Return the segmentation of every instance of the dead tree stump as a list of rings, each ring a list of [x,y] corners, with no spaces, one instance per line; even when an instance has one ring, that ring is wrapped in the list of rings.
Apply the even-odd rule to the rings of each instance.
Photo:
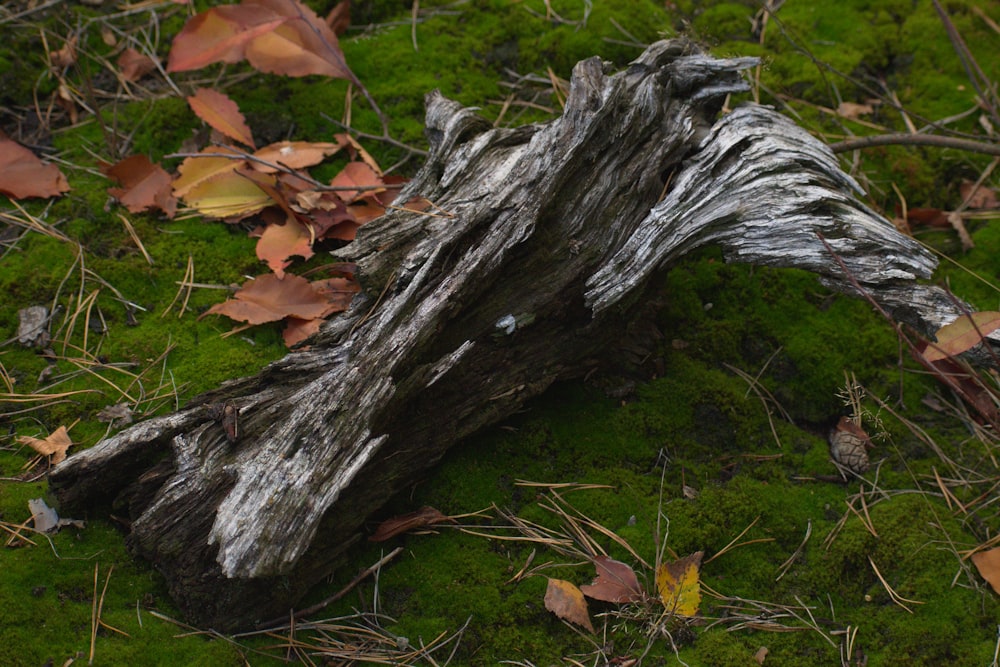
[[[357,263],[364,290],[348,310],[313,339],[309,349],[293,352],[253,377],[230,382],[177,412],[129,427],[56,467],[50,483],[65,512],[77,512],[106,501],[133,520],[127,544],[163,572],[176,602],[192,623],[224,630],[244,628],[286,612],[315,583],[330,574],[340,553],[356,539],[362,522],[393,494],[427,471],[455,441],[510,414],[557,379],[579,375],[582,362],[618,338],[642,304],[648,279],[692,248],[719,244],[730,261],[809,269],[835,290],[857,291],[817,236],[821,233],[857,282],[897,319],[928,333],[958,315],[957,307],[942,291],[916,282],[930,276],[936,262],[926,251],[856,199],[857,187],[822,144],[770,108],[748,104],[717,118],[726,95],[746,90],[739,71],[756,64],[754,59],[715,60],[682,39],[655,43],[624,71],[614,74],[596,57],[575,66],[563,116],[545,124],[503,130],[437,93],[428,94],[426,124],[431,156],[397,201],[424,196],[448,213],[435,215],[396,210],[360,229],[358,239],[338,254]],[[220,404],[239,412],[239,437],[231,443],[216,417]]]

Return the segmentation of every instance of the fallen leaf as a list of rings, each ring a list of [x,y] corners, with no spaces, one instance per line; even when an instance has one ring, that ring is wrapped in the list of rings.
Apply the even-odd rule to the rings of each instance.
[[[382,170],[375,160],[354,137],[346,133],[338,133],[333,136],[339,142],[343,142],[349,145],[350,156],[352,160],[360,159],[370,167],[377,174],[382,177]]]
[[[931,362],[940,360],[950,356],[956,356],[980,343],[983,337],[1000,328],[1000,312],[992,311],[984,311],[961,316],[949,324],[944,326],[936,332],[937,343],[928,346],[923,355],[926,360]]]
[[[137,81],[157,68],[154,60],[148,56],[137,51],[136,49],[129,47],[124,50],[120,55],[117,61],[117,65],[123,77],[126,81],[133,82]]]
[[[364,224],[383,215],[386,208],[374,200],[365,198],[357,201],[349,205],[347,209],[351,216],[359,225]]]
[[[306,340],[310,337],[318,333],[323,324],[326,320],[323,318],[303,319],[294,317],[289,317],[285,319],[286,325],[282,332],[282,338],[287,348],[291,348]]]
[[[111,406],[107,406],[99,411],[96,416],[97,420],[103,423],[112,423],[118,420],[118,426],[124,426],[132,423],[133,419],[133,413],[128,403],[123,402]]]
[[[597,572],[597,576],[591,585],[581,585],[580,589],[584,595],[593,599],[619,604],[633,602],[643,599],[644,595],[643,591],[632,568],[626,564],[605,556],[597,556],[593,561]]]
[[[231,148],[213,146],[206,149],[197,155],[186,158],[178,168],[179,176],[172,182],[175,196],[184,198],[187,193],[202,184],[218,176],[227,174],[246,164],[244,160],[236,155]]]
[[[377,173],[367,164],[363,162],[350,162],[330,181],[330,186],[340,188],[359,188],[353,189],[336,190],[337,194],[346,202],[350,203],[358,198],[368,196],[375,196],[384,186],[381,176]]]
[[[290,257],[297,256],[307,259],[313,256],[312,243],[315,237],[308,227],[293,218],[289,218],[282,224],[271,224],[267,226],[261,235],[256,246],[256,254],[259,259],[266,262],[271,270],[280,278],[284,276],[284,269],[290,265]]]
[[[874,108],[868,104],[861,104],[850,102],[841,102],[837,108],[837,114],[844,118],[855,120],[863,115],[867,115],[874,112]]]
[[[236,219],[255,213],[275,202],[270,195],[239,169],[220,172],[210,178],[204,180],[186,190],[183,199],[188,206],[208,216]],[[173,189],[177,194],[177,180]]]
[[[58,167],[52,164],[45,164],[28,149],[0,133],[0,192],[15,199],[31,197],[48,197],[57,196],[70,190],[67,180]]]
[[[63,47],[56,51],[50,53],[50,61],[53,67],[60,69],[73,65],[77,61],[76,46],[78,41],[77,37],[73,36],[65,41]]]
[[[1000,207],[996,194],[993,190],[982,185],[976,186],[972,181],[963,181],[960,185],[960,192],[963,202],[967,202],[968,209],[987,209]]]
[[[56,465],[65,460],[67,451],[73,444],[69,436],[65,426],[60,426],[56,431],[52,433],[44,439],[40,439],[29,436],[18,436],[18,442],[30,447],[40,454],[49,457],[50,464]]]
[[[971,559],[982,577],[988,582],[996,593],[1000,594],[1000,547],[975,552],[971,555]]]
[[[223,93],[207,88],[198,88],[194,95],[186,98],[189,105],[193,112],[210,126],[224,135],[241,143],[255,148],[251,132],[245,120],[236,103]]]
[[[290,316],[308,320],[321,316],[329,306],[328,300],[305,279],[294,275],[286,275],[283,280],[272,274],[265,274],[247,282],[235,293],[233,298],[211,307],[202,317],[209,314],[221,314],[238,321],[256,324],[278,321]]]
[[[337,36],[341,36],[347,29],[350,25],[350,0],[341,0],[331,9],[326,18],[326,23]]]
[[[667,610],[678,615],[689,617],[697,614],[701,599],[700,588],[699,570],[703,554],[702,550],[673,562],[661,564],[657,569],[656,578],[657,587],[662,601]]]
[[[907,211],[907,221],[912,224],[936,227],[946,228],[951,226],[946,212],[940,209],[932,208],[914,208]]]
[[[326,158],[342,149],[344,145],[335,143],[282,141],[265,147],[255,152],[254,157],[273,164],[295,169],[301,169],[318,164]],[[264,173],[277,173],[278,168],[257,162],[252,162],[253,168]]]
[[[326,317],[336,312],[340,312],[347,309],[356,294],[361,291],[360,285],[352,275],[351,277],[334,277],[311,282],[311,284],[315,290],[326,298],[329,305],[328,311],[321,317]]]
[[[252,66],[264,72],[295,76],[317,74],[358,82],[347,65],[335,34],[311,9],[295,0],[246,0],[240,4],[215,7],[194,16],[173,40],[168,62],[168,72],[186,71],[219,62],[234,63],[246,58]]]
[[[377,542],[385,541],[403,533],[418,529],[427,527],[450,520],[448,517],[435,508],[429,506],[425,506],[417,511],[393,517],[384,521],[379,525],[374,534],[369,537],[369,541]]]
[[[250,2],[237,5],[224,5],[199,13],[187,21],[172,43],[168,59],[167,73],[195,70],[217,62],[236,63],[245,58],[247,43],[257,36],[275,29],[287,20],[269,9]]]
[[[170,175],[160,166],[151,162],[145,155],[132,155],[113,165],[102,165],[102,172],[120,182],[125,188],[109,188],[108,192],[133,213],[158,208],[166,213],[167,217],[172,218],[176,212],[177,201],[172,192]]]
[[[286,346],[290,348],[304,341],[319,331],[326,318],[337,312],[341,312],[347,309],[353,298],[360,290],[360,285],[353,278],[331,278],[319,281],[315,281],[311,284],[318,292],[327,298],[329,306],[320,316],[312,319],[305,319],[294,317],[286,317],[286,325],[282,335]]]
[[[243,4],[258,3],[285,17],[286,21],[273,30],[257,36],[247,43],[246,56],[251,65],[260,71],[291,76],[322,75],[343,79],[357,83],[357,79],[348,67],[336,36],[329,26],[308,7],[294,0],[248,0]]]
[[[593,633],[594,629],[590,620],[586,601],[583,594],[577,586],[567,581],[549,578],[544,601],[546,609],[555,614],[560,618],[573,623]]]

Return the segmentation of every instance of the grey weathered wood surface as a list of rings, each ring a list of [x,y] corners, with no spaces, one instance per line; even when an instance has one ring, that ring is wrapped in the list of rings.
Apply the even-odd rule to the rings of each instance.
[[[627,69],[615,75],[597,58],[576,65],[563,115],[548,124],[497,130],[481,117],[434,92],[426,98],[430,158],[399,198],[426,197],[449,213],[439,217],[397,210],[365,227],[339,255],[357,263],[364,289],[346,313],[326,326],[308,350],[293,352],[252,378],[233,381],[170,415],[139,423],[72,457],[52,471],[51,484],[62,505],[71,514],[105,499],[132,519],[129,546],[165,574],[172,595],[191,621],[221,629],[245,627],[286,612],[310,586],[332,572],[337,557],[357,536],[363,521],[395,492],[424,473],[459,439],[506,416],[558,379],[580,374],[586,360],[617,338],[640,307],[650,277],[693,248],[718,243],[729,260],[811,270],[834,289],[854,290],[816,234],[823,234],[861,286],[898,318],[927,333],[958,314],[955,305],[936,288],[918,284],[936,265],[931,255],[857,200],[858,189],[827,148],[772,109],[748,104],[716,119],[726,95],[746,89],[739,72],[755,63],[752,59],[714,60],[683,40],[655,43]],[[240,409],[240,438],[231,444],[210,414],[212,404],[231,399]]]

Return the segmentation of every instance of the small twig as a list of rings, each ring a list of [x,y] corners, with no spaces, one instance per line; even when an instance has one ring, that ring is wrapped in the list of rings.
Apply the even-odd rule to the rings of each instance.
[[[991,155],[1000,155],[1000,145],[977,141],[936,135],[906,134],[884,134],[850,139],[827,145],[835,153],[841,153],[878,146],[895,145],[924,145],[945,148],[949,148]]]

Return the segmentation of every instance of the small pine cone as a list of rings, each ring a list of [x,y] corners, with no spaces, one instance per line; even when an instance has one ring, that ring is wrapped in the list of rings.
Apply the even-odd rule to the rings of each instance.
[[[842,417],[840,421],[830,434],[830,448],[833,459],[840,465],[857,474],[861,474],[867,471],[870,466],[867,450],[872,446],[869,436],[863,429],[846,417]]]

